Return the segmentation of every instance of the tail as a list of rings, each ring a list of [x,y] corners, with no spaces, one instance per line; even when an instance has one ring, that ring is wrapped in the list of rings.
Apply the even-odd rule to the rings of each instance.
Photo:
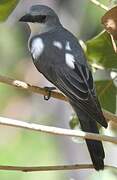
[[[105,158],[105,155],[102,143],[101,141],[93,140],[86,140],[86,144],[87,144],[90,155],[95,169],[98,170],[104,169],[104,163],[103,159]],[[99,133],[98,128],[96,122],[89,119],[88,118],[86,115],[85,119],[86,118],[85,124],[80,117],[80,120],[79,118],[82,130],[86,132]]]
[[[102,143],[101,141],[93,140],[86,140],[86,144],[87,144],[90,155],[95,169],[98,170],[103,170],[104,168],[104,161],[105,155]],[[86,132],[96,133],[100,133],[99,132],[96,121],[95,120],[91,120],[90,116],[89,118],[88,115],[84,112],[80,111],[80,109],[78,108],[74,108],[77,114],[81,125],[81,129]]]

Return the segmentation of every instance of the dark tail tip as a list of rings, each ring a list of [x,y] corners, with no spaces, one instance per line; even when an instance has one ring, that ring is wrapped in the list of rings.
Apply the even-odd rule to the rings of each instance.
[[[96,161],[96,166],[94,163],[94,167],[97,171],[105,169],[104,168],[104,163],[103,159],[98,158]]]
[[[86,141],[90,154],[94,167],[97,171],[105,169],[104,168],[104,161],[103,160],[105,156],[104,150],[101,142],[100,141],[92,140],[86,140]]]

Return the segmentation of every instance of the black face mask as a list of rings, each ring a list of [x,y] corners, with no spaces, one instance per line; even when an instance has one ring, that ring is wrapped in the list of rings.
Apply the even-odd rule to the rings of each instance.
[[[47,16],[45,15],[41,15],[33,16],[29,14],[27,14],[23,16],[19,21],[25,22],[29,22],[36,23],[34,22],[41,23],[45,23]]]

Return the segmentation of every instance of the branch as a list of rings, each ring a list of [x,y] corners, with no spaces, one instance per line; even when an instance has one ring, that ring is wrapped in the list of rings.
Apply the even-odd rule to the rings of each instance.
[[[108,7],[107,7],[98,1],[96,0],[90,0],[92,3],[101,8],[107,11],[108,11]]]
[[[111,121],[115,123],[117,123],[117,116],[106,110],[103,110],[103,112],[104,116],[107,121],[107,122]]]
[[[31,85],[25,82],[11,78],[0,75],[0,82],[13,86],[14,86],[18,88],[26,90],[32,92],[44,95],[46,95],[44,96],[48,95],[47,90],[46,92],[45,88],[43,88]],[[67,97],[66,97],[61,93],[54,91],[52,91],[51,96],[54,98],[62,100],[67,101]]]
[[[92,63],[91,66],[93,68],[101,70],[104,70],[104,67],[95,63]]]
[[[7,166],[1,166],[0,164],[0,170],[4,170],[17,171],[27,172],[42,171],[40,172],[45,171],[55,171],[60,170],[58,171],[63,170],[71,170],[86,169],[90,169],[94,168],[92,164],[74,164],[72,165],[66,165],[50,166],[43,166],[35,167],[37,166],[33,167],[35,166],[31,167],[15,166],[9,166],[5,165]],[[106,165],[105,164],[105,168],[112,168],[117,170],[117,167]]]
[[[117,137],[113,137],[105,135],[97,134],[93,133],[89,133],[78,130],[65,129],[61,128],[54,127],[50,126],[41,125],[33,123],[25,122],[17,120],[1,117],[0,118],[0,124],[9,126],[13,127],[17,127],[26,129],[40,132],[43,132],[51,134],[65,136],[74,137],[78,137],[83,139],[100,140],[111,142],[117,144]]]
[[[117,55],[117,48],[116,43],[112,34],[110,34],[112,45],[115,52]]]
[[[31,85],[25,82],[18,80],[16,80],[12,78],[7,77],[0,75],[0,82],[16,87],[20,89],[22,89],[32,92],[44,95],[48,95],[46,90],[44,89],[46,88],[43,88]],[[105,110],[103,110],[104,115],[107,121],[112,121],[116,123],[117,123],[117,116],[116,116],[113,114]],[[51,96],[51,97],[61,100],[68,101],[67,96],[66,98],[63,94],[56,91],[52,91]]]

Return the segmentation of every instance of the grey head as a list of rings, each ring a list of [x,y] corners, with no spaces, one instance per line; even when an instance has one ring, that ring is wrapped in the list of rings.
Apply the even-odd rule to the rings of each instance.
[[[25,22],[28,23],[31,29],[31,33],[32,31],[32,26],[31,28],[32,24],[31,26],[32,23],[34,27],[37,27],[35,28],[37,32],[42,32],[40,33],[51,30],[53,28],[61,26],[59,19],[57,15],[54,11],[54,10],[47,6],[43,5],[35,5],[31,7],[26,14],[22,17],[21,18],[19,21]]]

